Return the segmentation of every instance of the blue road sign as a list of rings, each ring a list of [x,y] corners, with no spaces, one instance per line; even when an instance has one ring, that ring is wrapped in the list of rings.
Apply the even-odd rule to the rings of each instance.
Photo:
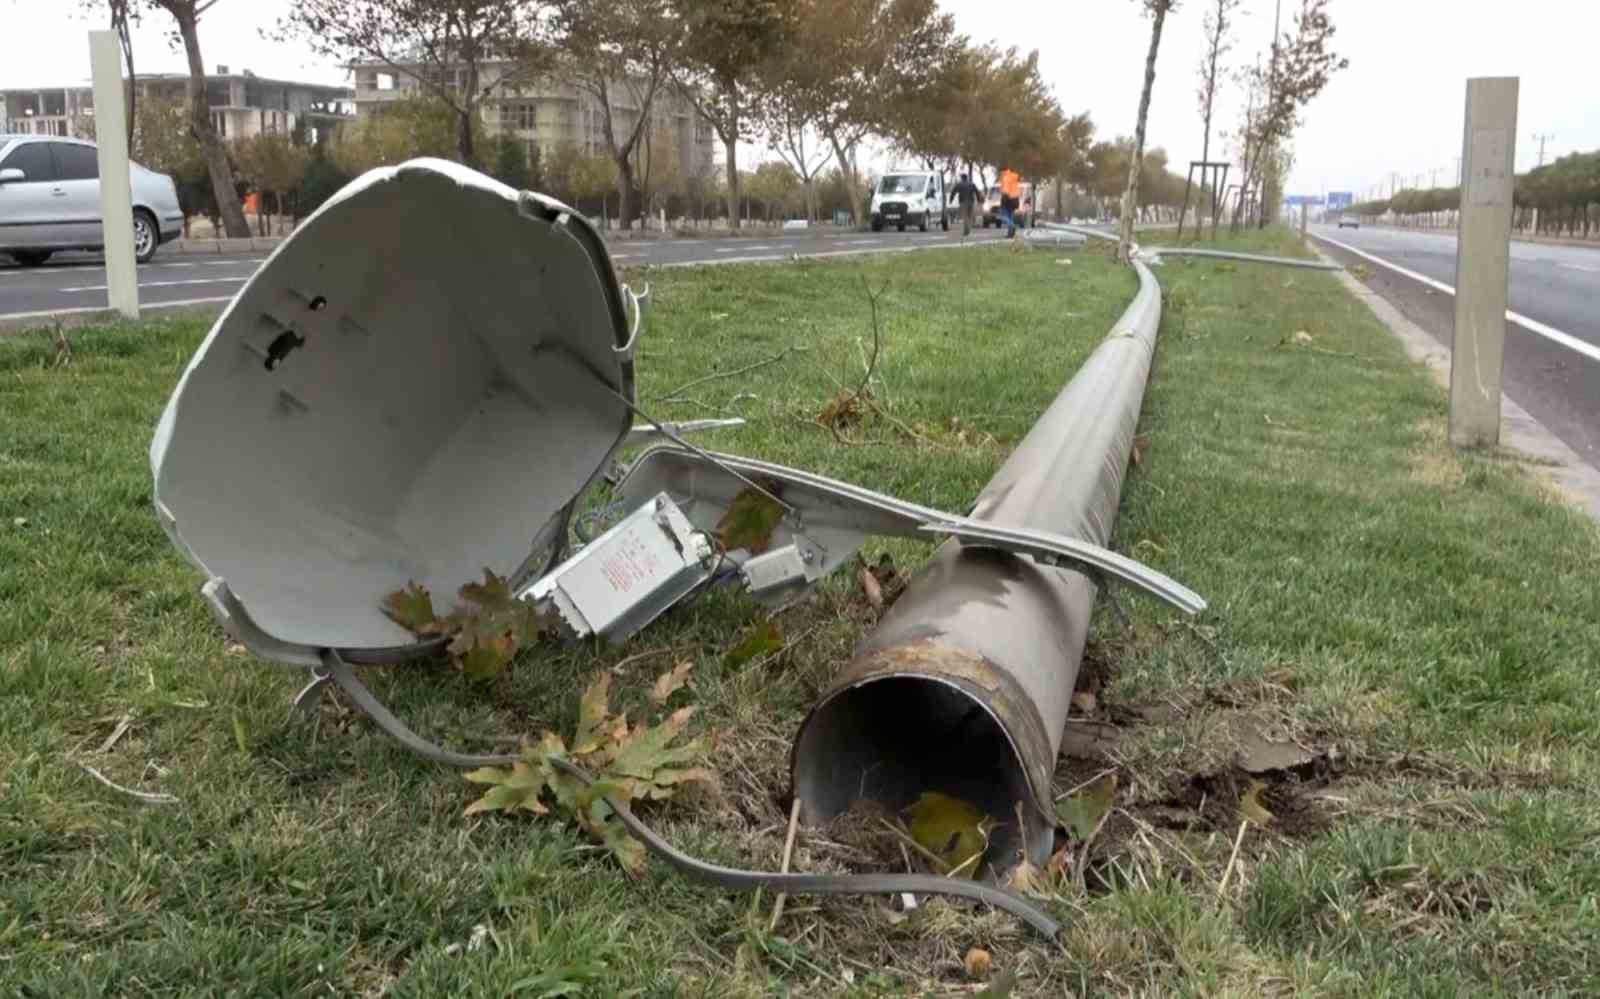
[[[1321,205],[1323,201],[1322,197],[1318,195],[1288,195],[1284,197],[1284,203],[1291,206],[1310,205]]]
[[[1327,196],[1327,204],[1330,209],[1340,209],[1347,208],[1353,205],[1354,201],[1354,197],[1353,192],[1329,192]]]

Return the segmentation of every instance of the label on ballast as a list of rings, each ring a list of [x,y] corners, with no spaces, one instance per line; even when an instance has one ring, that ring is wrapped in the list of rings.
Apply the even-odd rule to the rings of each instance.
[[[656,549],[662,546],[652,546],[639,537],[636,529],[631,529],[616,539],[616,544],[608,549],[599,562],[599,574],[618,593],[629,593],[638,586],[651,584],[677,568],[669,568],[662,561]],[[664,541],[664,533],[650,521],[640,522],[645,529]]]

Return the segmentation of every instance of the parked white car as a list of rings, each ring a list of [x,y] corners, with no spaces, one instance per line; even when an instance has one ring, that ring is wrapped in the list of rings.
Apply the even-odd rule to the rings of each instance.
[[[97,151],[94,143],[52,136],[0,134],[0,250],[26,266],[38,266],[59,250],[102,250],[103,238]],[[160,244],[181,235],[183,218],[173,179],[131,163],[130,175],[132,195],[135,256],[140,263],[150,261]]]

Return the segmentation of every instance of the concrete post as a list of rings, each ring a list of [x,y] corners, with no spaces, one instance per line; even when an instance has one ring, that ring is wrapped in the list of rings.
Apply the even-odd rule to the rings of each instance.
[[[95,110],[96,135],[108,306],[128,319],[137,319],[139,315],[129,159],[126,130],[126,101],[121,70],[122,53],[117,33],[109,30],[89,31]]]
[[[1307,235],[1309,212],[1309,203],[1302,203],[1301,207],[1302,209],[1300,224],[1300,231],[1303,238]]]
[[[1452,442],[1463,446],[1492,446],[1499,442],[1503,355],[1506,319],[1510,234],[1513,206],[1515,140],[1519,79],[1512,78],[1470,78],[1467,86],[1460,218],[1455,286],[1456,290],[1451,376],[1449,429]]]

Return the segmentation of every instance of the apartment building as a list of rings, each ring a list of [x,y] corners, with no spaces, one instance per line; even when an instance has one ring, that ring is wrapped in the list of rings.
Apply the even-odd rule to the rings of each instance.
[[[570,84],[552,79],[507,81],[515,66],[509,60],[480,63],[480,86],[493,92],[481,107],[485,131],[491,135],[510,135],[522,141],[531,155],[535,147],[547,158],[558,146],[572,144],[588,153],[608,153],[603,130],[603,118],[597,98]],[[684,177],[710,172],[716,145],[714,132],[686,97],[674,89],[663,88],[652,101],[650,134],[671,136]],[[383,63],[358,63],[351,67],[355,79],[354,104],[358,115],[381,113],[385,106],[397,100],[426,95],[427,91],[415,76]],[[611,92],[613,125],[622,133],[632,129],[638,117],[638,106],[627,86],[616,86]],[[443,84],[450,89],[466,87],[466,69],[448,70]],[[422,74],[426,68],[409,65],[406,69]]]
[[[259,134],[291,133],[303,122],[309,141],[314,141],[355,114],[352,91],[346,87],[261,78],[247,70],[237,74],[230,73],[227,66],[219,65],[216,73],[207,77],[207,100],[215,127],[225,140],[246,138]],[[0,133],[39,134],[86,138],[93,135],[94,94],[91,86],[57,86],[0,90]],[[137,81],[139,96],[180,101],[186,99],[187,74],[141,74]]]

